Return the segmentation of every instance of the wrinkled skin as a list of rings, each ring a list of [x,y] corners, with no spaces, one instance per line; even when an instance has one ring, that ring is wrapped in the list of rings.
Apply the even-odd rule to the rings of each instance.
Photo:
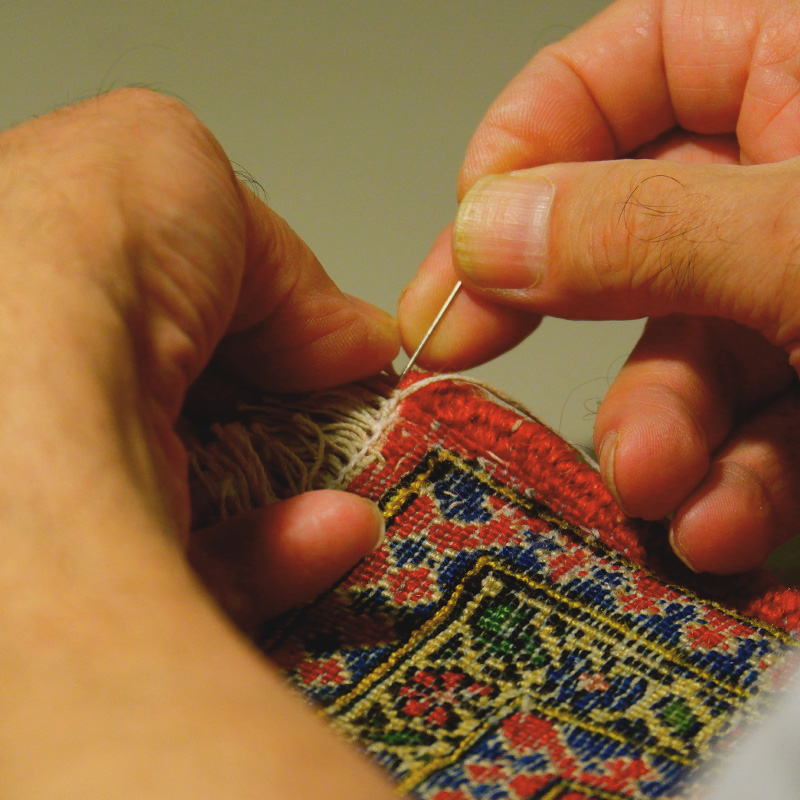
[[[368,375],[389,363],[399,347],[395,323],[386,314],[340,293],[293,230],[237,181],[219,144],[189,111],[174,101],[144,90],[123,90],[40,118],[0,134],[0,337],[1,409],[0,618],[0,796],[19,798],[136,798],[393,797],[383,778],[327,729],[224,618],[187,566],[184,550],[189,516],[185,453],[173,427],[189,386],[206,367],[215,349],[217,366],[235,379],[265,390],[311,389]],[[320,491],[235,521],[242,545],[225,566],[233,573],[246,562],[255,591],[253,614],[264,615],[311,597],[375,547],[383,527],[374,505],[342,493]],[[192,541],[193,561],[211,574],[219,531]]]
[[[674,514],[669,538],[678,555],[697,571],[735,572],[758,566],[776,545],[796,534],[800,508],[800,398],[797,390],[800,332],[800,275],[797,270],[800,223],[800,92],[800,17],[796,3],[780,0],[619,0],[570,36],[538,53],[493,103],[471,141],[459,178],[460,209],[454,227],[443,233],[400,302],[401,335],[411,349],[457,277],[467,285],[426,352],[426,364],[464,368],[507,350],[534,329],[544,314],[574,319],[651,318],[640,342],[600,406],[594,431],[603,477],[626,513],[651,519]],[[545,225],[532,225],[537,212],[542,219],[545,188],[553,193]]]

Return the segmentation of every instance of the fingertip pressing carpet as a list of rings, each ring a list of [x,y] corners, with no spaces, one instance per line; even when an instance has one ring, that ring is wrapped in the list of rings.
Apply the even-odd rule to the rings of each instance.
[[[669,551],[663,526],[626,520],[581,454],[522,410],[464,379],[413,374],[398,390],[387,384],[346,389],[279,406],[247,405],[192,448],[195,505],[203,522],[305,489],[326,486],[346,489],[378,501],[387,523],[387,542],[322,597],[268,625],[258,639],[263,651],[283,669],[290,681],[394,778],[399,788],[425,800],[656,798],[677,796],[725,736],[759,711],[762,697],[780,683],[800,625],[800,596],[763,575],[716,578],[692,575]]]

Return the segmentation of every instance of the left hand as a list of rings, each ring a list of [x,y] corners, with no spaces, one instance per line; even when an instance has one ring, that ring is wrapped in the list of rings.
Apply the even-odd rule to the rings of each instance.
[[[100,394],[112,415],[92,437],[110,440],[128,454],[126,466],[166,530],[185,542],[189,517],[185,454],[173,427],[187,391],[212,357],[239,381],[267,392],[301,391],[325,387],[371,374],[390,363],[398,345],[394,321],[385,313],[339,291],[308,248],[289,226],[235,177],[218,143],[182,105],[151,92],[121,91],[35,120],[0,135],[3,160],[0,182],[0,216],[2,220],[0,296],[5,307],[3,339],[5,378],[27,388],[31,398],[57,387],[62,402],[97,403],[91,396]],[[272,520],[266,585],[283,587],[288,604],[319,591],[374,546],[378,523],[366,503],[331,492],[296,499],[279,514],[275,508],[250,520],[263,532],[267,516]],[[50,414],[30,422],[40,430],[49,422],[61,438],[70,422],[53,405]],[[107,452],[109,441],[95,444]]]
[[[189,517],[185,454],[174,428],[186,391],[213,356],[241,381],[268,391],[304,390],[363,377],[389,364],[397,349],[396,327],[387,314],[341,294],[290,227],[237,181],[217,141],[182,104],[145,90],[123,90],[50,114],[0,134],[0,604],[0,753],[0,796],[35,800],[42,797],[217,798],[271,797],[388,798],[393,791],[362,758],[330,732],[222,616],[188,570],[183,552]],[[381,526],[375,506],[344,493],[326,492],[304,495],[247,520],[250,567],[260,570],[262,614],[312,596],[376,546]]]

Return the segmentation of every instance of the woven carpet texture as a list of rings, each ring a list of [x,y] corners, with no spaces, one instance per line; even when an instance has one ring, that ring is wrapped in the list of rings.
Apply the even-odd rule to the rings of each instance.
[[[286,672],[287,679],[392,776],[400,789],[425,800],[487,800],[505,798],[561,800],[677,797],[726,736],[757,714],[771,690],[779,686],[800,625],[800,597],[765,574],[712,579],[691,574],[669,551],[663,526],[626,520],[582,455],[530,416],[464,380],[413,374],[399,390],[357,391],[347,409],[337,395],[335,424],[324,397],[310,402],[292,424],[319,434],[275,447],[277,425],[264,407],[248,406],[193,445],[195,505],[203,522],[309,487],[308,482],[346,488],[378,502],[387,523],[387,542],[317,600],[263,626],[258,645]]]

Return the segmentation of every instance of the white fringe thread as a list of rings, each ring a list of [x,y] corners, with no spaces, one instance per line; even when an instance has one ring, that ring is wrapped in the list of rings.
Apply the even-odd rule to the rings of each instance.
[[[346,487],[357,473],[376,461],[382,462],[381,445],[395,418],[396,407],[410,395],[431,384],[443,381],[466,383],[528,418],[535,418],[516,401],[481,381],[456,374],[443,374],[426,377],[398,389],[393,376],[384,374],[368,380],[292,398],[265,397],[259,404],[241,404],[237,410],[237,421],[211,425],[208,438],[191,437],[187,443],[196,524],[206,525],[310,490]]]

